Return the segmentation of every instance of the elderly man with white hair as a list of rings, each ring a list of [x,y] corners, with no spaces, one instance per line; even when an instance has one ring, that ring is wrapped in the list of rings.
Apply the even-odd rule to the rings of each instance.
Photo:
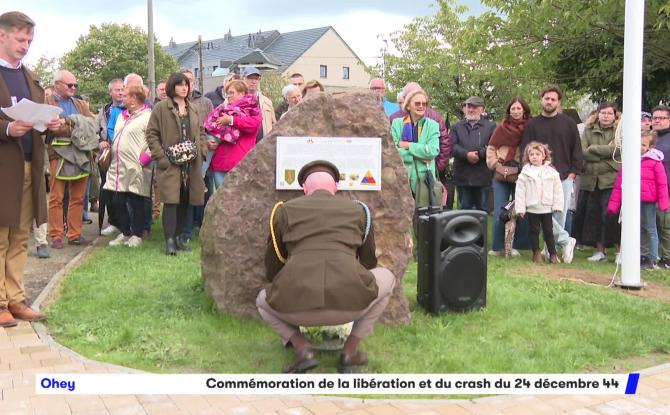
[[[302,92],[299,87],[293,84],[287,84],[282,90],[282,95],[287,103],[289,108],[279,117],[281,118],[289,111],[293,109],[297,104],[301,102],[302,98]]]
[[[90,119],[90,131],[95,134],[95,116],[91,113],[87,104],[82,100],[74,97],[78,84],[75,75],[68,71],[60,69],[54,73],[54,94],[44,101],[48,104],[60,107],[63,111],[60,116],[64,119],[62,127],[54,133],[54,137],[49,146],[49,153],[51,176],[49,203],[49,219],[48,226],[53,248],[62,250],[64,233],[63,202],[66,186],[69,190],[69,202],[67,214],[67,233],[68,243],[72,245],[88,245],[92,242],[87,240],[82,236],[84,197],[90,171],[73,173],[65,168],[66,163],[61,161],[64,157],[55,149],[75,148],[71,135],[76,131],[80,134],[88,133],[88,129],[75,129],[76,124],[67,117],[78,114]],[[77,137],[79,142],[93,137]],[[80,124],[86,124],[82,118]],[[97,135],[94,140],[97,144]]]
[[[371,213],[365,204],[335,195],[340,175],[337,167],[328,161],[316,160],[305,165],[298,173],[298,182],[306,195],[275,206],[270,216],[270,233],[265,255],[266,277],[271,284],[257,295],[256,305],[261,316],[280,336],[284,345],[291,344],[294,349],[294,361],[283,369],[283,373],[303,373],[319,365],[312,345],[300,331],[298,326],[338,325],[354,321],[352,330],[345,343],[339,360],[338,371],[342,373],[354,372],[367,363],[367,355],[357,349],[360,341],[372,334],[373,328],[389,301],[395,282],[395,277],[388,269],[377,266]]]

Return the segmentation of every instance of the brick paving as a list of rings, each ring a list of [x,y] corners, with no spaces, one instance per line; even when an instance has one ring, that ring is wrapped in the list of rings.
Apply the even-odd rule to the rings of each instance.
[[[670,363],[642,370],[637,395],[631,396],[572,395],[566,396],[545,395],[535,396],[496,396],[473,399],[433,400],[368,399],[310,396],[190,395],[130,395],[69,396],[39,395],[35,394],[35,373],[136,373],[136,370],[91,361],[55,343],[42,325],[20,322],[16,328],[0,328],[0,415],[235,415],[268,414],[295,415],[402,415],[406,414],[419,415],[536,415],[553,414],[598,415],[638,414],[653,415],[670,415]],[[62,277],[66,269],[54,276],[54,280]]]
[[[36,395],[35,390],[35,374],[48,372],[89,373],[134,373],[134,370],[95,362],[79,356],[46,338],[42,326],[22,322],[15,328],[0,328],[0,414],[7,415],[210,415],[218,414],[243,415],[250,414],[313,415],[341,414],[346,415],[486,415],[490,414],[531,415],[557,414],[593,415],[645,414],[656,415],[670,415],[670,363],[642,370],[637,396],[623,396],[573,395],[567,396],[542,395],[538,396],[497,396],[465,400],[400,400],[341,398],[316,396],[180,395],[141,395],[125,396],[111,395],[89,396],[72,396]]]

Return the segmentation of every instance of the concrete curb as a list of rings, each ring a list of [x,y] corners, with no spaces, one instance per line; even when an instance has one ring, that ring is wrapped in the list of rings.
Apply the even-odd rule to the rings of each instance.
[[[70,260],[63,268],[56,273],[31,305],[31,307],[39,311],[42,308],[50,304],[55,298],[61,283],[63,282],[69,271],[80,263],[93,251],[98,247],[97,243],[102,237],[98,237],[87,247]],[[112,371],[123,373],[147,373],[142,371],[112,364],[91,360],[60,344],[50,335],[47,327],[42,323],[38,322],[34,322],[32,326],[37,335],[44,343],[53,348],[57,349],[62,353],[87,365],[108,369]]]

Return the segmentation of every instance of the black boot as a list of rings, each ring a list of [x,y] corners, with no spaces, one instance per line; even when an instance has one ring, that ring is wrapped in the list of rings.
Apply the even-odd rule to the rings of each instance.
[[[173,256],[177,255],[177,245],[174,238],[169,238],[167,239],[166,240],[166,247],[165,254],[169,256]]]

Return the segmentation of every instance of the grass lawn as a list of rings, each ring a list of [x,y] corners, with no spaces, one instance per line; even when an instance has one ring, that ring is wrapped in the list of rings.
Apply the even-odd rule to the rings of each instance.
[[[593,371],[611,372],[613,363],[624,362],[621,370],[640,369],[626,366],[627,358],[655,354],[670,361],[670,303],[637,298],[617,290],[542,277],[551,266],[532,266],[529,252],[523,252],[523,258],[509,259],[489,257],[487,308],[467,314],[446,314],[436,317],[424,313],[416,304],[416,267],[412,263],[405,276],[405,292],[410,301],[413,317],[411,325],[396,327],[379,326],[362,347],[370,354],[369,373],[552,373]],[[61,287],[60,296],[49,308],[49,328],[58,342],[90,358],[153,372],[277,373],[292,358],[292,352],[281,347],[278,337],[262,322],[218,314],[211,300],[203,290],[197,241],[192,252],[170,259],[163,254],[162,231],[156,226],[153,238],[138,249],[104,246],[97,249],[66,278]],[[592,252],[578,252],[574,264],[553,266],[612,275],[614,263],[591,264],[585,260]],[[335,372],[337,352],[321,352],[318,357],[321,363],[315,372]],[[670,287],[670,270],[643,274],[644,278]]]

